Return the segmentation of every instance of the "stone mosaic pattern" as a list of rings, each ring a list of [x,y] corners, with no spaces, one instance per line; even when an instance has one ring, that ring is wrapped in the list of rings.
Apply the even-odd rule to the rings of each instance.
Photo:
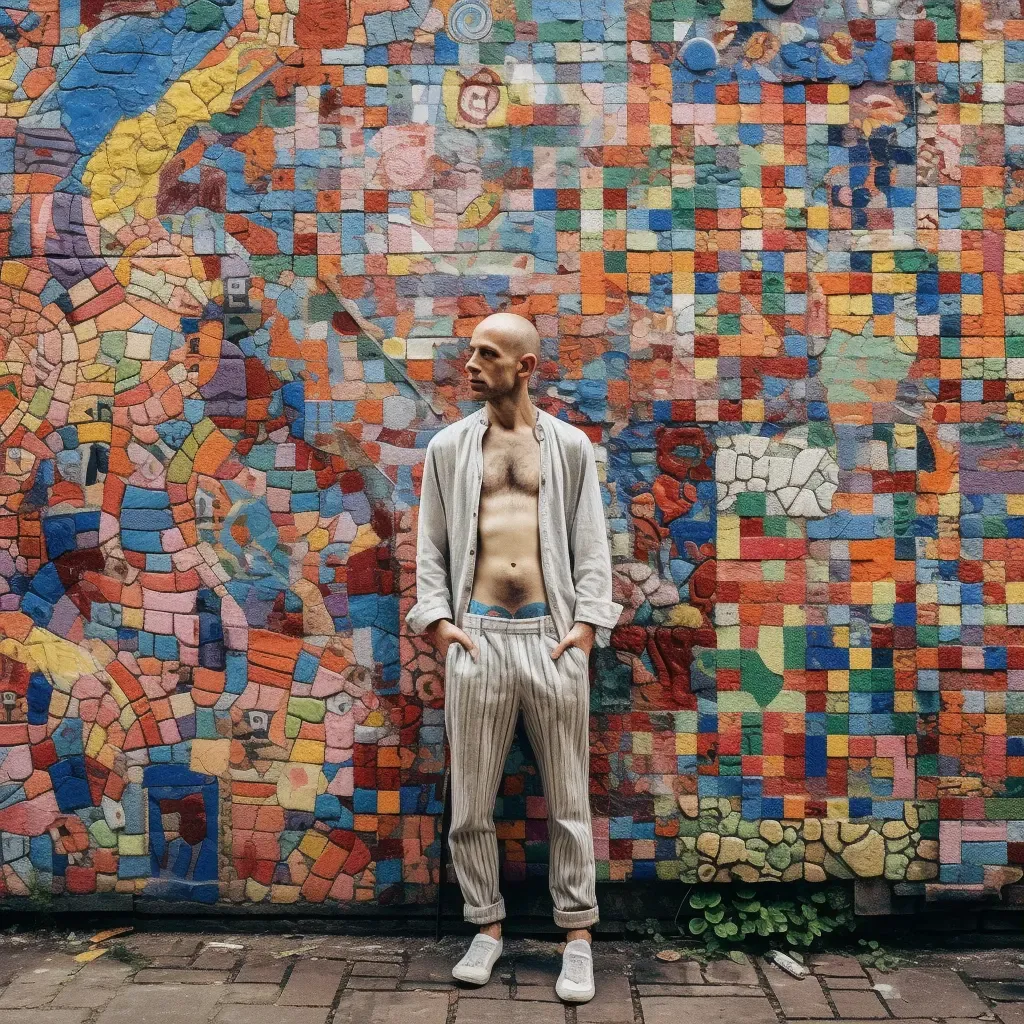
[[[400,632],[413,596],[416,511],[423,448],[440,425],[470,411],[459,355],[480,316],[507,307],[533,315],[544,341],[537,403],[586,429],[598,449],[623,620],[593,662],[592,798],[600,879],[888,878],[904,893],[990,892],[1022,875],[1024,830],[1024,16],[1010,0],[793,0],[592,0],[5,0],[0,26],[0,895],[117,893],[206,903],[399,904],[432,900],[437,879],[443,710],[441,666],[423,641]],[[543,876],[548,852],[544,800],[527,749],[515,746],[498,802],[507,877]]]

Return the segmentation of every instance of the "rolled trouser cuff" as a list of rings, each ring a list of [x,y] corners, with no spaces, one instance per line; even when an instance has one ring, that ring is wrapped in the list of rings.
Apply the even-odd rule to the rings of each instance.
[[[599,914],[598,907],[576,911],[561,911],[556,908],[553,915],[555,924],[560,928],[575,929],[588,928],[599,922]]]
[[[485,907],[472,907],[468,904],[464,904],[463,912],[465,921],[476,924],[490,924],[503,920],[505,916],[505,905],[502,897],[497,902]]]

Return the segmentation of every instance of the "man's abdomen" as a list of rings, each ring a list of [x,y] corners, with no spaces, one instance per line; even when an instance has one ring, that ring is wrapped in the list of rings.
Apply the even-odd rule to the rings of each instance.
[[[498,606],[513,614],[525,605],[547,602],[540,555],[537,515],[521,508],[521,503],[502,501],[497,497],[481,502],[472,600],[487,606]]]

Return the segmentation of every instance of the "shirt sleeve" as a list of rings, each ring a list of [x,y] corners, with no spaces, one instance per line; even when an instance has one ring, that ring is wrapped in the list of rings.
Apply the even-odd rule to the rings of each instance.
[[[428,444],[422,477],[417,533],[416,556],[416,588],[417,600],[404,618],[412,633],[421,633],[435,620],[453,618],[452,608],[446,514],[439,484],[436,462],[436,450],[432,444]]]
[[[617,623],[623,606],[612,601],[612,582],[611,559],[607,533],[607,526],[593,446],[589,439],[584,435],[579,493],[575,517],[570,529],[570,541],[573,558],[573,575],[576,597],[573,616],[574,621],[589,623],[595,627],[595,646],[608,646],[610,631]]]

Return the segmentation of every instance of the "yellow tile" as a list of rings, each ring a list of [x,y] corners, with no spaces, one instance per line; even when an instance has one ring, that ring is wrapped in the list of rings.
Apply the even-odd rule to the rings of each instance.
[[[915,705],[914,694],[909,691],[896,691],[894,694],[894,713],[912,713],[916,710]]]
[[[828,735],[827,738],[826,748],[827,756],[832,757],[848,757],[848,736],[844,735]]]
[[[730,560],[735,560],[740,558],[740,532],[738,516],[720,514],[718,518],[717,541],[717,554],[719,559]],[[721,629],[719,635],[721,639]]]
[[[851,670],[859,670],[870,669],[872,666],[872,650],[869,648],[849,648],[849,664]]]
[[[813,230],[824,230],[829,228],[829,211],[828,207],[807,207],[807,228]]]
[[[697,752],[697,737],[696,733],[677,733],[675,737],[675,751],[677,755],[695,755]]]
[[[843,693],[849,691],[849,672],[846,670],[828,670],[827,677],[827,689],[832,692]]]

